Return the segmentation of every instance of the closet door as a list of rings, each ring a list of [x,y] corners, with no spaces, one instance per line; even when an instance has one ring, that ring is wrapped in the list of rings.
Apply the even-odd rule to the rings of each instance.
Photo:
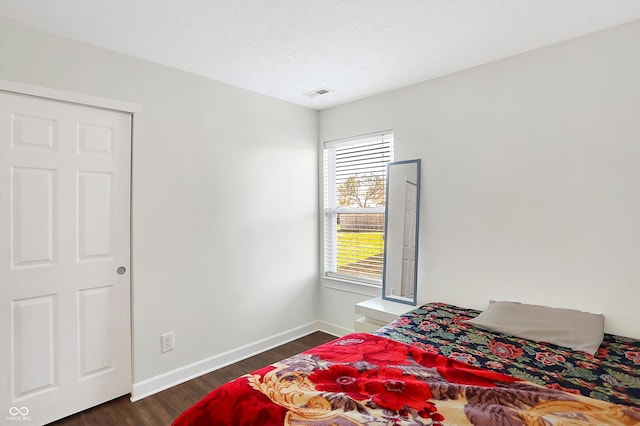
[[[7,420],[30,420],[36,424],[52,421],[130,392],[131,388],[130,286],[129,270],[130,248],[130,180],[131,114],[8,93],[0,91],[0,343],[0,424]]]

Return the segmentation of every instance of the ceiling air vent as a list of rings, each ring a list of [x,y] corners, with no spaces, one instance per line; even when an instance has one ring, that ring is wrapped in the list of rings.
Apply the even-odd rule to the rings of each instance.
[[[306,93],[304,93],[305,96],[313,98],[314,97],[324,95],[332,91],[331,89],[324,88],[320,88]]]

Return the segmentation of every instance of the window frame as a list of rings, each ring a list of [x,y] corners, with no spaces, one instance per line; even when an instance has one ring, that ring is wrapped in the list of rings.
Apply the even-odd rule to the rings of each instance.
[[[329,287],[360,293],[377,295],[382,287],[382,272],[379,279],[366,278],[337,272],[337,252],[338,248],[337,215],[343,213],[352,213],[365,214],[369,213],[382,214],[384,224],[385,206],[369,207],[339,207],[337,200],[336,149],[379,142],[381,154],[388,148],[388,156],[386,161],[381,161],[382,166],[380,170],[384,172],[384,182],[386,195],[386,183],[387,163],[394,161],[394,135],[392,130],[386,130],[356,136],[328,141],[324,142],[322,147],[323,157],[323,206],[322,210],[323,220],[323,248],[322,277],[333,282],[339,282],[341,286],[327,285]],[[334,249],[333,253],[328,252]]]

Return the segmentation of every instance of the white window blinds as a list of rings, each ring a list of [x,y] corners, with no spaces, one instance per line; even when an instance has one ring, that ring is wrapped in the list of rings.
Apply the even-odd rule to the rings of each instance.
[[[390,130],[336,141],[326,142],[324,146],[324,197],[325,219],[324,223],[325,275],[381,285],[384,254],[384,217],[386,193],[386,164],[393,160],[393,134]]]

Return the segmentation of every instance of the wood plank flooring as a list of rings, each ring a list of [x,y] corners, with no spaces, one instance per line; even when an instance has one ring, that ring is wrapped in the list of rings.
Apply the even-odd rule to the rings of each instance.
[[[129,394],[98,406],[60,420],[51,424],[57,426],[78,426],[83,425],[94,426],[132,425],[130,426],[151,425],[156,426],[169,425],[180,413],[203,397],[213,389],[228,381],[293,355],[336,338],[323,332],[316,332],[309,335],[247,359],[202,376],[133,403],[129,399]]]

